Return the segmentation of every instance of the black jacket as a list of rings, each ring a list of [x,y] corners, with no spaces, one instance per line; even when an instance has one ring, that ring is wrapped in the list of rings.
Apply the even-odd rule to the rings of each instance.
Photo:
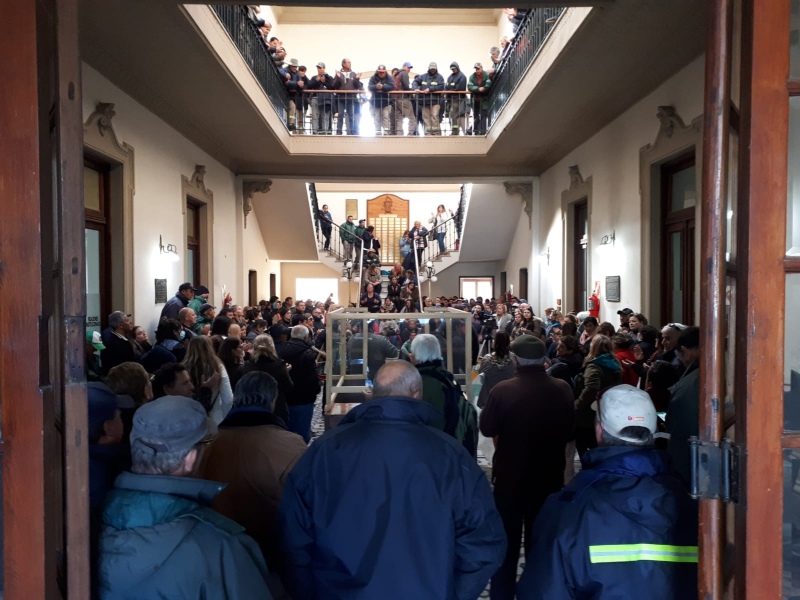
[[[248,373],[258,371],[266,373],[272,376],[276,381],[278,385],[278,396],[275,403],[274,414],[288,423],[288,399],[293,395],[294,385],[286,369],[284,361],[279,359],[272,360],[265,356],[260,356],[258,361],[250,361],[238,367],[231,377],[231,386],[234,391],[238,382]]]
[[[187,307],[190,301],[178,291],[173,297],[169,299],[163,308],[159,319],[167,318],[179,320],[178,316],[181,309]]]
[[[290,339],[278,349],[279,356],[293,367],[289,373],[294,386],[292,396],[286,399],[290,406],[310,404],[314,402],[319,391],[319,381],[317,375],[315,362],[317,354],[305,341],[298,339]]]
[[[106,345],[105,349],[101,351],[101,368],[104,375],[112,368],[125,362],[137,362],[132,344],[126,339],[121,338],[117,335],[112,333]]]

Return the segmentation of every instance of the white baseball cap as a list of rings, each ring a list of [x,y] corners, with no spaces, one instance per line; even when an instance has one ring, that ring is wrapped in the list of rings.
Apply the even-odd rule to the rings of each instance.
[[[645,427],[655,434],[657,427],[657,414],[650,396],[644,391],[631,385],[623,384],[608,389],[597,402],[592,403],[592,409],[597,411],[599,420],[604,430],[612,436],[625,441],[635,442],[640,440],[624,436],[621,432],[627,427]]]

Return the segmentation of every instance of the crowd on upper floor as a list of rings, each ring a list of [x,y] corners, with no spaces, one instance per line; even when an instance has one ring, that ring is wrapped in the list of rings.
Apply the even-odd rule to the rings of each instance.
[[[186,282],[164,306],[154,342],[122,312],[111,313],[108,330],[86,333],[89,392],[90,492],[95,596],[102,598],[367,598],[386,597],[477,598],[491,578],[491,599],[626,598],[647,584],[654,599],[684,599],[696,589],[697,508],[687,494],[690,436],[698,433],[700,329],[671,322],[660,329],[629,308],[619,310],[616,325],[585,312],[565,314],[550,307],[538,318],[529,303],[508,293],[499,298],[419,297],[423,316],[335,319],[329,314],[342,308],[333,302],[271,298],[252,307],[233,305],[229,296],[219,311],[208,302],[208,289]],[[339,424],[308,447],[313,409],[322,388],[320,362],[341,361],[349,375],[371,379],[363,404],[353,407]],[[479,431],[495,445],[491,484],[477,465]],[[457,379],[459,370],[481,387],[476,402],[465,396]],[[325,356],[328,334],[344,344],[346,355]],[[453,308],[466,312],[447,327],[438,311]],[[571,467],[576,445],[584,468],[572,479]],[[518,584],[517,564],[521,546],[527,565]],[[670,433],[666,452],[656,447],[656,435]]]
[[[307,67],[294,58],[286,60],[287,53],[282,41],[275,36],[270,36],[272,25],[259,17],[260,9],[257,5],[249,5],[248,16],[257,28],[289,95],[287,125],[290,131],[320,134],[344,134],[359,135],[362,104],[369,103],[377,135],[427,135],[440,135],[442,121],[447,115],[452,135],[485,135],[487,123],[486,97],[490,94],[493,78],[502,68],[513,40],[504,35],[499,45],[489,49],[489,62],[486,70],[480,62],[474,64],[474,72],[468,77],[462,72],[458,62],[451,62],[447,79],[440,73],[436,62],[430,62],[426,70],[412,77],[413,64],[408,61],[390,70],[383,64],[379,64],[367,84],[368,98],[363,94],[365,86],[360,72],[353,71],[350,59],[343,58],[340,66],[331,76],[324,61],[316,62],[314,74],[310,74]],[[506,8],[504,12],[511,23],[515,34],[532,9]],[[459,92],[465,95],[442,97],[440,92]],[[467,127],[470,111],[472,115],[472,127]],[[466,91],[470,94],[471,102],[467,100]]]

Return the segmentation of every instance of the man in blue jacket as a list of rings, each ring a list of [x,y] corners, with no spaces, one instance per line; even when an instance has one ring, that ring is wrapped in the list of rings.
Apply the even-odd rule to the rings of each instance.
[[[206,411],[199,402],[180,396],[165,396],[142,406],[135,413],[130,437],[132,461],[131,472],[122,472],[108,495],[102,517],[98,567],[99,596],[101,600],[172,598],[176,599],[211,598],[218,600],[270,600],[271,595],[267,585],[268,574],[261,551],[253,539],[244,534],[244,528],[208,507],[225,485],[220,483],[190,478],[200,445],[210,431]]]
[[[438,72],[437,63],[431,61],[427,72],[419,75],[414,81],[412,86],[414,90],[420,94],[425,94],[425,96],[421,96],[419,101],[422,107],[422,116],[425,127],[425,131],[426,135],[440,135],[439,115],[442,101],[442,97],[441,92],[445,92],[445,82],[443,76]]]
[[[341,424],[314,443],[294,467],[285,486],[280,511],[286,567],[282,577],[292,597],[305,600],[324,598],[372,599],[379,598],[423,598],[476,600],[503,559],[506,548],[505,534],[484,473],[454,438],[428,425],[440,415],[428,404],[421,401],[422,381],[416,369],[405,361],[392,361],[381,368],[374,379],[373,398],[350,411]]]
[[[390,134],[391,126],[391,108],[389,92],[393,91],[394,87],[394,80],[387,72],[385,65],[381,64],[370,79],[368,84],[368,88],[371,93],[371,102],[376,135]]]
[[[653,437],[657,424],[656,411],[647,393],[629,385],[620,385],[608,389],[600,398],[595,430],[599,446],[588,451],[582,459],[584,468],[567,487],[547,500],[534,525],[533,546],[527,558],[526,569],[518,586],[517,597],[526,600],[609,600],[644,595],[650,600],[683,600],[697,596],[697,505],[688,495],[680,481],[671,475],[668,455],[654,448]]]

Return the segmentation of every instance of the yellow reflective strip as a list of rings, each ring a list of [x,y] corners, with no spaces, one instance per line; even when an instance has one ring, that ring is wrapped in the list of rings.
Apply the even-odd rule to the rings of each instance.
[[[598,545],[589,547],[590,559],[591,564],[644,561],[674,562],[681,563],[698,563],[698,551],[697,546],[681,546],[650,544],[626,544],[624,545]]]

